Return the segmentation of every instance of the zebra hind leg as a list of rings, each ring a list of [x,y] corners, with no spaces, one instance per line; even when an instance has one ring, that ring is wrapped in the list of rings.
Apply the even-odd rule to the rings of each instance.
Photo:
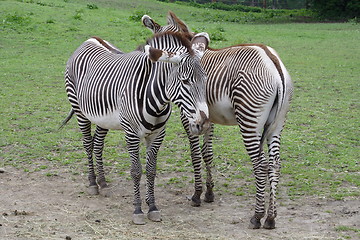
[[[268,177],[270,184],[270,196],[269,205],[267,213],[267,217],[264,223],[264,228],[269,229],[274,229],[275,227],[275,219],[277,215],[276,204],[276,193],[277,185],[279,181],[280,175],[281,162],[280,161],[280,137],[279,135],[277,136],[273,136],[269,145],[269,168]]]
[[[149,206],[149,210],[147,215],[148,219],[155,222],[158,222],[162,221],[160,212],[156,206],[155,199],[154,189],[156,173],[157,154],[165,135],[165,131],[163,128],[160,133],[152,135],[146,138],[147,151],[146,156],[146,170],[147,182],[146,186],[147,190],[146,195],[146,202]]]
[[[106,182],[104,169],[103,167],[103,163],[102,156],[104,145],[104,140],[108,131],[108,129],[100,128],[102,127],[97,126],[95,132],[93,139],[93,149],[96,160],[98,174],[97,181],[98,185],[100,188],[100,195],[107,197],[109,197],[111,194],[110,190]]]
[[[212,141],[214,125],[212,123],[209,129],[205,134],[204,137],[204,143],[202,149],[202,156],[206,166],[207,175],[206,182],[206,191],[204,201],[208,203],[213,202],[214,202],[214,195],[213,191],[214,183],[212,177],[213,157],[212,145]]]
[[[88,159],[88,174],[89,186],[87,192],[91,195],[95,195],[99,194],[99,189],[96,180],[96,176],[94,168],[93,159],[93,138],[91,134],[91,122],[84,117],[80,116],[82,115],[77,115],[78,123],[80,129],[83,135],[83,145],[86,151],[86,152]]]
[[[257,229],[261,227],[261,223],[260,221],[265,215],[265,200],[264,200],[266,184],[267,180],[268,169],[268,165],[264,152],[260,153],[262,154],[256,154],[258,157],[250,155],[252,159],[254,171],[254,173],[256,181],[256,198],[255,213],[253,217],[251,218],[249,228],[253,229]]]

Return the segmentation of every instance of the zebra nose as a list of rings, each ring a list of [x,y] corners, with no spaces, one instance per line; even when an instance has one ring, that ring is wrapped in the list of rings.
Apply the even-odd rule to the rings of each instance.
[[[200,118],[196,121],[194,123],[190,123],[190,131],[192,135],[201,135],[205,133],[210,126],[210,121],[207,115],[202,111],[200,111]]]

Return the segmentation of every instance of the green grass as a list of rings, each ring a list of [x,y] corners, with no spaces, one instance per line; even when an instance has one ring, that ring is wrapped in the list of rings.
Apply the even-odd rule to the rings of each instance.
[[[338,231],[349,231],[360,232],[360,229],[353,227],[343,226],[339,226],[335,228],[337,232]]]
[[[359,91],[359,80],[360,30],[359,25],[349,23],[317,24],[245,24],[215,20],[208,23],[207,18],[236,14],[217,10],[201,9],[180,5],[147,0],[119,1],[110,0],[98,2],[76,0],[26,0],[21,1],[0,1],[0,75],[1,89],[0,167],[11,165],[30,173],[36,171],[50,177],[65,169],[75,175],[86,172],[85,154],[82,148],[81,136],[74,118],[63,130],[57,130],[70,108],[64,89],[63,73],[67,59],[82,42],[94,35],[102,37],[125,51],[133,50],[152,34],[137,21],[145,13],[164,25],[167,11],[171,9],[195,31],[208,31],[212,39],[211,46],[215,48],[241,43],[263,43],[276,49],[290,72],[295,85],[295,93],[282,138],[282,179],[279,191],[293,198],[304,196],[318,196],[336,199],[360,197],[359,132],[360,120]],[[216,189],[236,195],[252,196],[254,185],[251,162],[244,149],[238,127],[216,126],[214,144]],[[167,127],[167,135],[159,154],[158,168],[160,173],[170,173],[179,172],[179,176],[169,180],[168,184],[191,184],[192,169],[186,136],[179,120],[179,113],[176,107]],[[129,172],[130,164],[122,132],[111,131],[106,139],[104,156],[106,165],[122,176]]]

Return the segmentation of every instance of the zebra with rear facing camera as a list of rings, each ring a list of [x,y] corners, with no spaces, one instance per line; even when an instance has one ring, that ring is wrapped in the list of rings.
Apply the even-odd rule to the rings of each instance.
[[[209,126],[208,113],[205,96],[205,90],[206,74],[199,62],[208,44],[209,40],[207,33],[196,34],[191,40],[183,33],[168,33],[158,34],[149,39],[145,45],[130,53],[124,53],[106,41],[96,37],[91,38],[83,43],[68,60],[65,73],[65,79],[66,91],[72,108],[63,125],[75,114],[81,131],[83,135],[83,144],[88,157],[89,171],[89,194],[107,194],[107,185],[103,168],[102,155],[105,137],[109,129],[116,129],[124,131],[131,162],[131,174],[134,184],[134,209],[133,220],[135,224],[145,224],[145,218],[141,207],[140,182],[142,171],[139,155],[140,140],[144,138],[146,145],[146,171],[147,183],[146,202],[149,208],[148,217],[151,221],[161,221],[160,213],[155,203],[154,186],[157,153],[165,135],[165,124],[171,113],[171,102],[175,103],[189,122],[189,131],[195,135],[203,134]],[[96,177],[93,161],[93,153],[96,159],[97,175]],[[91,133],[91,123],[97,125],[93,136]]]
[[[206,97],[209,110],[210,121],[217,124],[228,125],[239,125],[246,150],[252,161],[256,184],[256,198],[255,213],[250,221],[250,228],[261,228],[261,220],[265,215],[265,188],[268,180],[270,184],[270,197],[266,220],[263,227],[269,229],[275,228],[276,206],[276,190],[280,174],[280,138],[293,91],[293,86],[290,76],[275,50],[267,46],[259,44],[243,44],[220,49],[214,49],[208,48],[205,52],[201,62],[208,76],[206,87]],[[195,182],[195,192],[192,198],[192,204],[199,207],[201,203],[200,197],[202,193],[201,166],[201,157],[205,161],[207,172],[205,202],[210,202],[214,201],[213,187],[214,185],[211,172],[213,153],[212,149],[213,123],[205,134],[202,149],[200,149],[199,137],[192,135],[189,130],[189,121],[182,114],[182,122],[189,138],[191,149],[191,156],[194,168]],[[169,11],[167,26],[161,26],[145,14],[141,20],[145,26],[155,33],[166,31],[181,32],[191,34],[187,25]],[[268,160],[263,150],[264,141],[268,146]]]

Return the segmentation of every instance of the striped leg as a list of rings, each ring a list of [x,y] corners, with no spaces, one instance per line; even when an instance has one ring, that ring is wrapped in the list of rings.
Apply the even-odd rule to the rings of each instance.
[[[260,220],[265,216],[265,203],[264,198],[267,179],[268,173],[268,164],[264,152],[260,150],[260,134],[255,131],[256,130],[251,130],[251,127],[246,127],[246,124],[243,123],[242,120],[238,119],[245,147],[251,159],[256,182],[256,198],[255,213],[253,217],[251,218],[249,228],[256,229],[260,228],[261,224]],[[243,120],[247,120],[244,117]]]
[[[141,208],[141,202],[142,204],[140,193],[140,182],[142,173],[142,169],[141,164],[139,157],[139,148],[140,140],[136,135],[132,135],[128,133],[126,135],[126,140],[131,162],[131,176],[133,180],[134,186],[134,201],[133,203],[134,207],[133,222],[136,224],[145,224],[144,214]]]
[[[146,138],[147,152],[146,166],[147,184],[146,202],[149,207],[148,217],[150,220],[158,222],[161,221],[161,217],[160,212],[156,206],[155,202],[154,187],[155,182],[156,170],[157,154],[165,135],[165,129],[162,129],[160,133]]]
[[[104,129],[98,126],[97,126],[94,134],[93,141],[93,149],[96,159],[98,175],[97,182],[100,188],[100,191],[101,195],[105,196],[109,196],[109,192],[107,190],[109,189],[106,189],[108,186],[105,179],[105,175],[103,167],[102,155],[103,151],[104,144],[104,140],[108,131],[108,129]]]
[[[263,151],[260,155],[255,153],[255,155],[251,155],[250,153],[251,151],[251,147],[249,147],[245,146],[252,160],[253,164],[253,168],[256,181],[256,198],[255,213],[253,217],[251,218],[249,228],[256,229],[260,228],[261,224],[260,220],[264,217],[265,213],[265,199],[264,201],[265,190],[268,172],[268,166],[264,152]]]
[[[200,198],[203,190],[202,188],[201,167],[201,152],[199,138],[198,136],[190,135],[189,127],[189,123],[186,117],[182,115],[181,114],[181,119],[183,126],[186,131],[190,144],[191,156],[194,171],[195,183],[195,191],[191,199],[192,200],[191,205],[197,207],[201,205],[201,200]]]
[[[79,127],[83,135],[83,145],[86,151],[86,152],[88,159],[88,178],[89,182],[88,193],[91,195],[95,195],[99,194],[98,186],[96,180],[96,176],[94,168],[93,159],[93,138],[91,134],[91,122],[83,116],[81,114],[77,113],[77,118]]]
[[[269,171],[268,176],[270,184],[270,196],[269,205],[267,213],[267,218],[264,223],[264,228],[269,229],[274,229],[275,227],[275,219],[277,215],[276,206],[276,193],[277,185],[279,181],[280,175],[281,162],[280,161],[280,137],[279,135],[277,136],[273,136],[269,145]]]
[[[206,187],[207,187],[204,200],[206,202],[213,202],[214,200],[214,195],[213,191],[214,183],[212,177],[213,158],[212,141],[214,126],[212,123],[209,129],[204,135],[204,143],[202,149],[202,156],[206,166],[207,175],[206,182]]]

